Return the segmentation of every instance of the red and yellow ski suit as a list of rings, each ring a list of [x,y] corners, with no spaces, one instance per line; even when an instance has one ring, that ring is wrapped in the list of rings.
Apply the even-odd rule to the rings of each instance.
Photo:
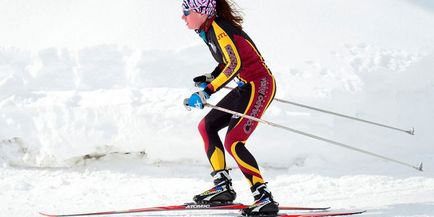
[[[215,79],[203,90],[210,95],[226,85],[230,81],[237,78],[245,84],[237,87],[224,97],[217,105],[218,106],[242,113],[254,117],[260,118],[273,100],[276,91],[275,80],[272,74],[264,62],[264,60],[253,42],[245,32],[237,28],[221,18],[208,19],[201,28],[197,32],[206,43],[215,59],[219,64],[213,72]],[[199,125],[199,130],[204,141],[206,153],[214,171],[226,169],[225,153],[224,149],[233,157],[241,170],[251,185],[264,182],[255,159],[245,146],[247,140],[255,129],[258,123],[254,121],[215,110],[211,110],[202,120]],[[225,127],[229,127],[223,144],[219,137],[218,132]]]

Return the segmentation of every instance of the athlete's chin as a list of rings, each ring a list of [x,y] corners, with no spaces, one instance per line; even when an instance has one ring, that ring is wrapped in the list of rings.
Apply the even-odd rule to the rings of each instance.
[[[193,29],[191,30],[195,29],[194,26],[193,26],[188,23],[186,24],[188,29]]]
[[[188,29],[195,30],[199,28],[200,27],[195,27],[197,26],[190,23],[186,22],[186,25]]]

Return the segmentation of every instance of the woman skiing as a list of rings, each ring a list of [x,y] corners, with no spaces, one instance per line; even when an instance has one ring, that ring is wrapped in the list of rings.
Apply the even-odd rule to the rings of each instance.
[[[228,0],[183,0],[183,13],[182,17],[189,29],[195,30],[207,45],[218,65],[211,73],[199,76],[193,79],[197,86],[202,87],[202,91],[194,93],[188,98],[184,100],[184,105],[202,109],[212,94],[219,90],[235,78],[239,86],[225,96],[217,105],[221,107],[255,117],[260,118],[273,100],[276,88],[274,78],[252,40],[242,29],[243,19],[234,8],[234,4]],[[234,158],[238,166],[249,182],[255,201],[252,205],[242,211],[243,215],[253,215],[274,214],[278,213],[278,203],[274,201],[271,193],[259,170],[258,164],[253,156],[246,148],[246,142],[257,126],[258,122],[212,109],[199,123],[199,130],[204,142],[206,153],[213,170],[211,174],[214,179],[214,187],[200,194],[194,196],[193,200],[197,203],[232,203],[236,197],[225,161],[225,150]],[[228,130],[223,144],[219,137],[218,131],[228,126]]]

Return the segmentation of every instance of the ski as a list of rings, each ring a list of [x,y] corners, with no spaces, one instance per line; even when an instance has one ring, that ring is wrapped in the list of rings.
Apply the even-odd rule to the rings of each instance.
[[[229,204],[207,204],[185,203],[187,204],[178,205],[162,206],[141,208],[125,210],[114,211],[92,212],[86,213],[64,214],[49,214],[40,212],[41,215],[49,217],[63,217],[84,216],[110,215],[121,214],[135,213],[148,212],[170,211],[193,210],[239,210],[244,209],[250,207],[247,205],[239,203]],[[279,210],[294,210],[317,211],[323,211],[328,209],[331,207],[299,207],[283,206],[279,206]]]
[[[317,217],[336,216],[345,216],[361,214],[367,211],[365,210],[356,210],[354,211],[338,211],[334,212],[330,211],[319,212],[303,213],[284,214],[280,214],[274,217]]]

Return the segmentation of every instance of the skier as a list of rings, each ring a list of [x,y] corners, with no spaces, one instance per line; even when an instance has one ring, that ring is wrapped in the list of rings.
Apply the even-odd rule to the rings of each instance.
[[[260,118],[274,98],[276,89],[274,78],[252,40],[242,29],[243,18],[239,14],[230,0],[183,0],[183,19],[189,29],[195,30],[208,46],[214,58],[218,62],[218,66],[210,73],[195,77],[193,81],[204,90],[192,94],[189,98],[184,100],[184,105],[202,109],[211,95],[226,85],[232,80],[236,79],[238,86],[225,96],[217,105],[222,107],[255,117]],[[225,154],[224,149],[234,158],[238,166],[249,182],[255,201],[249,208],[242,210],[242,215],[249,215],[278,214],[278,203],[274,201],[273,197],[262,176],[255,158],[246,148],[246,141],[256,128],[258,123],[238,116],[232,115],[213,109],[201,121],[198,127],[204,142],[206,153],[213,170],[211,174],[214,179],[214,187],[200,194],[194,196],[193,200],[197,203],[231,203],[236,199],[236,194],[232,186],[232,180],[226,167]],[[229,127],[224,142],[220,140],[218,132],[225,127]]]

